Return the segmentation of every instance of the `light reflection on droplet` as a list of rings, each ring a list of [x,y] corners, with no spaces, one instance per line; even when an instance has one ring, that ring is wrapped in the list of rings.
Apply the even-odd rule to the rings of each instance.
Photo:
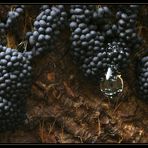
[[[116,96],[123,91],[123,81],[121,77],[121,75],[117,75],[113,76],[115,75],[110,75],[109,79],[108,77],[103,78],[100,83],[100,88],[103,93],[108,97],[112,99],[115,95]],[[108,74],[109,73],[113,74],[109,71],[111,70],[109,68],[106,74],[107,76]]]

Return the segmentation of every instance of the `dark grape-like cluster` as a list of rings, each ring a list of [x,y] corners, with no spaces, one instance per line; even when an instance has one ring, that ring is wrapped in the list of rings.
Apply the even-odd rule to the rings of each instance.
[[[3,32],[10,27],[15,26],[13,25],[17,24],[17,21],[20,16],[24,13],[24,5],[16,5],[14,9],[13,7],[13,10],[8,11],[7,15],[3,22],[0,22],[0,32]]]
[[[138,63],[137,67],[136,68],[137,76],[138,90],[137,88],[140,98],[147,99],[148,99],[148,56],[146,56],[142,58]]]
[[[122,42],[124,41],[131,50],[135,50],[135,49],[139,48],[142,42],[141,38],[137,35],[136,28],[136,22],[138,14],[139,6],[140,5],[121,5],[119,8],[119,9],[116,14],[117,24],[118,31],[118,35],[120,39],[121,43]]]
[[[16,23],[17,25],[17,21],[21,14],[22,15],[24,12],[24,5],[16,5],[16,8],[15,6],[14,10],[8,12],[7,17],[6,23],[5,26],[7,28],[14,26]]]
[[[59,34],[61,30],[66,22],[66,19],[67,15],[63,5],[58,5],[50,7],[49,5],[43,5],[40,13],[36,18],[33,25],[33,32],[28,32],[26,36],[27,36],[28,42],[30,45],[32,49],[33,54],[34,56],[39,55],[44,51],[51,51],[53,48],[54,42]]]
[[[0,43],[5,46],[6,46],[7,42],[6,36],[7,38],[7,32],[9,28],[14,27],[13,30],[15,27],[15,29],[17,28],[16,25],[19,17],[23,14],[24,10],[24,5],[16,5],[15,9],[10,11],[8,11],[8,13],[6,17],[3,22],[0,22]]]
[[[71,5],[70,10],[71,17],[70,20],[70,29],[72,33],[71,34],[71,42],[72,54],[74,57],[74,61],[77,61],[80,65],[81,69],[83,70],[85,75],[93,75],[95,71],[95,68],[93,72],[92,69],[92,64],[91,62],[94,55],[101,47],[103,40],[104,42],[104,37],[102,36],[100,36],[99,32],[96,31],[97,27],[94,25],[90,25],[90,22],[93,16],[94,10],[95,10],[95,6],[93,5]],[[89,14],[89,17],[86,15]]]
[[[130,5],[131,9],[129,13],[127,10],[123,9],[121,12],[121,17],[125,17],[125,13],[126,13],[131,16],[128,17],[128,18],[130,22],[130,25],[126,25],[129,27],[122,28],[123,30],[129,33],[126,33],[130,36],[132,34],[130,45],[128,44],[127,46],[127,39],[123,38],[120,36],[122,32],[120,30],[122,26],[120,26],[121,20],[119,16],[117,18],[117,23],[112,19],[110,19],[111,13],[110,9],[109,8],[105,6],[101,7],[97,7],[93,5],[72,5],[70,8],[70,13],[71,15],[70,20],[70,24],[69,24],[71,32],[71,43],[72,53],[75,62],[79,63],[80,67],[80,68],[84,73],[84,75],[89,76],[98,77],[105,72],[106,72],[107,68],[112,67],[114,67],[115,71],[119,71],[127,66],[129,61],[129,57],[131,49],[132,48],[136,47],[136,45],[140,45],[138,41],[136,32],[132,33],[134,32],[128,32],[132,27],[131,28],[132,24],[133,26],[135,32],[136,25],[132,23],[130,18],[132,17],[131,12],[136,13],[135,9],[136,7]],[[90,17],[87,17],[87,13],[85,12],[89,12]],[[136,41],[137,41],[135,45],[133,45],[135,40]],[[125,20],[125,24],[128,23]],[[136,35],[134,39],[134,34]]]
[[[11,129],[15,129],[18,125],[22,123],[25,118],[25,116],[26,98],[31,87],[31,71],[32,69],[30,61],[26,55],[26,54],[21,53],[14,49],[8,48],[4,46],[0,45],[0,72],[1,70],[0,77],[0,128],[1,126],[0,131],[10,130]]]
[[[74,56],[74,60],[78,62],[81,66],[80,66],[82,70],[83,70],[85,75],[94,75],[98,72],[98,68],[96,66],[96,64],[98,64],[97,66],[100,66],[100,62],[104,60],[106,56],[106,52],[103,51],[106,50],[102,47],[102,43],[104,39],[103,36],[100,35],[98,31],[97,33],[95,26],[88,26],[87,24],[81,23],[80,23],[78,28],[75,29],[72,34],[71,39],[72,55]],[[97,55],[98,54],[98,60],[95,59],[95,55]],[[103,53],[99,55],[98,52],[102,52]],[[102,68],[104,68],[105,65],[104,64]],[[96,63],[97,62],[99,63]]]

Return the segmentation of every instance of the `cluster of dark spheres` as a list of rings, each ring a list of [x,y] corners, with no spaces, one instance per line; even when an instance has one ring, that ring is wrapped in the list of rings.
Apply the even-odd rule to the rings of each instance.
[[[133,50],[135,50],[140,47],[142,41],[140,37],[137,35],[136,28],[136,23],[139,10],[139,5],[129,5],[125,6],[121,5],[119,8],[119,9],[116,14],[117,24],[118,31],[118,35],[120,39],[121,42],[125,42],[127,45],[127,46]]]
[[[138,62],[138,66],[136,68],[137,76],[138,90],[137,88],[140,98],[147,99],[148,97],[148,56],[146,56],[144,57]]]
[[[13,11],[9,11],[5,21],[0,23],[0,64],[0,127],[0,131],[12,130],[24,123],[26,116],[26,98],[31,90],[32,78],[32,72],[31,59],[36,56],[40,55],[46,51],[53,51],[55,42],[57,40],[60,33],[66,26],[70,31],[71,49],[71,53],[75,62],[83,72],[85,76],[89,77],[90,76],[97,79],[104,75],[109,67],[115,67],[116,72],[127,67],[131,51],[139,48],[141,44],[141,40],[136,31],[136,21],[137,19],[139,6],[135,5],[119,5],[114,16],[108,6],[86,5],[71,5],[68,13],[64,5],[42,5],[39,14],[34,21],[32,31],[26,33],[26,38],[29,50],[21,52],[17,50],[6,47],[6,30],[16,24],[18,18],[24,11],[24,5],[17,5]],[[140,94],[144,98],[148,98],[148,57],[143,57],[140,62],[137,70],[138,76],[138,85]]]
[[[115,21],[113,22],[110,16],[112,14],[110,10],[107,6],[101,7],[97,7],[94,5],[72,5],[70,8],[70,22],[69,24],[71,32],[71,46],[72,50],[71,52],[74,58],[74,62],[79,64],[80,69],[82,70],[85,76],[93,76],[94,78],[105,72],[106,72],[107,68],[113,65],[119,71],[127,66],[128,66],[129,57],[131,49],[131,44],[127,44],[127,38],[131,37],[130,38],[131,43],[136,47],[140,45],[137,35],[135,31],[136,26],[137,8],[131,5],[129,6],[123,6],[125,7],[117,11],[115,16]],[[121,35],[125,31],[124,39]],[[136,43],[132,42],[136,40]],[[131,14],[132,11],[134,15]]]
[[[49,51],[53,50],[54,46],[53,48],[54,41],[58,38],[57,37],[60,33],[60,32],[65,25],[66,23],[67,13],[66,13],[63,5],[57,5],[50,7],[48,6],[50,5],[43,5],[40,13],[36,18],[33,25],[33,32],[28,32],[26,35],[28,42],[32,48],[33,56],[35,56],[39,55],[45,51]]]
[[[4,46],[0,45],[0,72],[1,70],[0,77],[0,128],[1,126],[0,131],[11,130],[15,129],[18,126],[23,122],[25,118],[26,108],[26,98],[31,88],[31,73],[32,69],[30,61],[28,57],[14,49],[8,48]]]
[[[19,17],[23,14],[24,10],[24,5],[16,5],[15,9],[14,9],[10,11],[8,11],[7,16],[2,19],[0,23],[0,43],[5,46],[6,46],[7,42],[6,36],[7,32],[7,30],[11,27],[12,27],[16,24]]]

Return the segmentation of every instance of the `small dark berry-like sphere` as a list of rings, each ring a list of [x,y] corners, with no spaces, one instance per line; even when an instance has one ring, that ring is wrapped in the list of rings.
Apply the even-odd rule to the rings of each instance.
[[[31,59],[31,54],[30,52],[22,53],[14,49],[8,48],[4,46],[0,45],[0,71],[1,69],[0,78],[0,128],[1,126],[0,131],[13,130],[17,128],[18,126],[22,124],[25,119],[26,105],[26,98],[28,95],[31,89],[31,83],[32,85],[31,77],[31,73],[32,69],[30,61]]]
[[[141,60],[140,59],[136,68],[137,80],[138,88],[137,86],[137,91],[139,95],[140,98],[144,99],[148,99],[148,56],[143,57]]]

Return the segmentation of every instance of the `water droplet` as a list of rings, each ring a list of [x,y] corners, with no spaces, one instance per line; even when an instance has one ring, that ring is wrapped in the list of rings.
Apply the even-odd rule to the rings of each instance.
[[[114,74],[111,69],[112,68],[108,68],[106,75],[106,77],[101,80],[100,84],[100,88],[103,93],[108,97],[112,99],[115,95],[116,96],[123,91],[123,81],[121,77],[121,75],[114,75]]]

